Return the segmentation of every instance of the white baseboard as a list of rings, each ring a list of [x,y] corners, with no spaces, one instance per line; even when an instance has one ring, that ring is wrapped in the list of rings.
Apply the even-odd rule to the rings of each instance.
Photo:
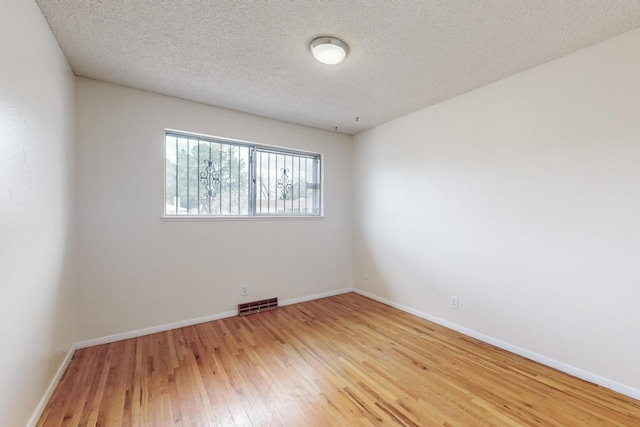
[[[52,379],[44,394],[26,425],[28,427],[35,427],[46,407],[52,395],[73,357],[74,353],[77,349],[76,344],[72,344],[56,373]]]
[[[74,345],[79,349],[118,341],[170,330],[193,325],[235,316],[238,314],[237,310],[233,310],[201,317],[184,320],[156,326],[96,338],[78,342]],[[349,292],[353,291],[352,287],[339,290],[333,291],[280,301],[278,305],[284,306],[327,297]]]
[[[354,291],[354,288],[346,288],[338,290],[332,291],[316,294],[311,295],[287,300],[279,301],[279,306],[293,305],[294,304],[310,301],[319,299],[338,295]]]
[[[505,342],[459,325],[419,311],[359,289],[353,289],[354,292],[374,300],[408,313],[477,339],[539,363],[566,373],[573,376],[620,393],[635,399],[640,400],[640,390],[608,379],[525,349]]]
[[[206,316],[179,321],[161,325],[140,329],[130,331],[81,341],[76,343],[78,349],[99,345],[106,344],[127,339],[134,338],[156,333],[207,322],[235,316],[238,314],[237,310],[233,310]]]

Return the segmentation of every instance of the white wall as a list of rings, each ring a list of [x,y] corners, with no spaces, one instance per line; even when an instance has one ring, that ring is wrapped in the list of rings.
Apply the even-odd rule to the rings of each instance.
[[[2,342],[0,357],[0,424],[7,426],[23,426],[34,410],[75,339],[75,319],[72,236],[74,177],[73,119],[74,111],[74,78],[66,60],[49,29],[35,1],[5,0],[0,3],[0,282],[0,335]]]
[[[640,390],[640,341],[637,330],[640,325],[640,80],[640,29],[357,135],[354,140],[354,283],[359,289],[623,385]],[[452,294],[460,298],[459,312],[448,308]]]
[[[270,297],[288,300],[352,287],[351,182],[352,145],[350,137],[276,121],[96,81],[79,78],[76,82],[78,162],[78,230],[80,338],[84,340],[235,310],[238,303]],[[170,128],[324,153],[325,174],[325,218],[300,220],[218,220],[202,222],[161,222],[164,205],[164,128]],[[250,285],[250,296],[239,296],[242,282]]]

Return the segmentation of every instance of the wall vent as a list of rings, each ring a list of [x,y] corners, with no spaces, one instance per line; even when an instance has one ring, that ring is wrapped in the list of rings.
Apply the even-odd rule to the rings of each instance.
[[[269,311],[278,308],[278,299],[276,298],[269,299],[251,302],[238,305],[238,315],[241,316],[257,313],[264,311]]]

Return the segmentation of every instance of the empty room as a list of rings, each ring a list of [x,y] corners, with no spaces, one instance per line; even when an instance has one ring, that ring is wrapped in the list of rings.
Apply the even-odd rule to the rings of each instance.
[[[0,4],[0,255],[0,426],[528,426],[640,426],[640,3],[636,0],[305,1],[3,0]]]

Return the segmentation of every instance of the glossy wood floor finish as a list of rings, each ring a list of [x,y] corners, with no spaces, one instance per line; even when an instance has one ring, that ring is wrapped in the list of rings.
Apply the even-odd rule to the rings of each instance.
[[[76,353],[39,422],[39,426],[224,426],[239,425],[262,426],[370,426],[375,425],[502,426],[525,425],[567,426],[640,426],[640,402],[580,380],[353,293],[349,293],[244,317],[235,317],[80,350]]]

